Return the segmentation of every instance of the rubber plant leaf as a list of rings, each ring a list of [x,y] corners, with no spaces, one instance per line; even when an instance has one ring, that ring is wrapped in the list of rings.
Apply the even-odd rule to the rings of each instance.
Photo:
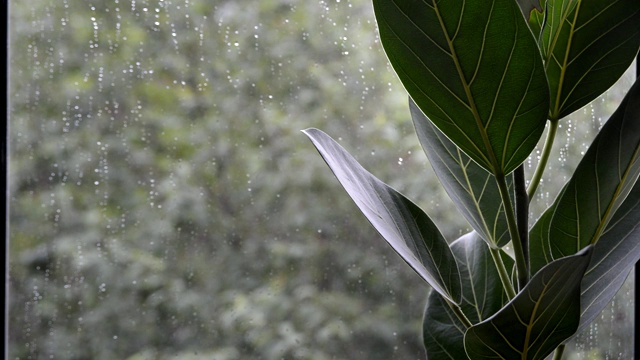
[[[640,260],[640,198],[640,183],[636,182],[633,188],[613,217],[594,248],[594,253],[583,279],[581,291],[581,318],[578,333],[585,329],[601,312],[610,302],[621,287],[636,263]],[[531,269],[534,273],[553,260],[548,236],[549,220],[553,214],[553,205],[540,218],[531,231],[530,237],[531,251]]]
[[[475,360],[486,359],[532,360],[543,359],[562,343],[577,331],[580,321],[580,299],[582,278],[589,264],[593,246],[589,246],[577,254],[553,261],[538,272],[515,298],[492,317],[468,329],[465,335],[465,347],[468,357]]]
[[[578,165],[572,177],[552,206],[552,212],[549,222],[548,236],[552,257],[556,259],[573,254],[590,244],[596,244],[606,228],[609,222],[634,185],[640,173],[640,82],[636,82],[594,140]]]
[[[503,289],[489,249],[480,236],[475,231],[462,236],[451,244],[451,248],[459,265],[462,282],[462,288],[463,298],[461,308],[466,317],[474,324],[488,318],[502,308],[507,301],[507,297]],[[423,320],[423,337],[428,359],[449,359],[454,360],[465,359],[464,340],[465,328],[439,293],[431,292],[428,299]],[[513,266],[513,260],[507,255],[501,252],[506,266],[509,268]]]
[[[637,182],[628,196],[616,212],[609,225],[594,248],[594,254],[583,279],[581,300],[582,316],[579,331],[587,327],[601,312],[610,302],[621,287],[634,266],[640,259],[640,207],[640,184]]]
[[[444,188],[458,209],[473,228],[493,248],[505,246],[510,240],[506,218],[495,177],[477,164],[441,132],[424,114],[410,98],[409,102],[411,114],[418,138],[436,174]],[[507,179],[513,203],[514,199],[512,186],[514,177],[510,175]]]
[[[549,225],[556,205],[552,205],[539,217],[534,225],[531,229],[529,235],[529,240],[530,268],[531,274],[535,274],[546,265],[555,259],[551,253],[549,233]],[[558,196],[558,197],[562,196],[562,190]]]
[[[539,43],[543,57],[550,89],[551,102],[549,118],[555,120],[562,118],[586,105],[612,86],[627,69],[634,59],[640,46],[640,1],[634,0],[589,1],[581,0],[543,0],[546,14],[539,12],[533,12],[530,19],[530,25],[535,34],[540,34]]]
[[[401,194],[378,179],[366,170],[343,148],[324,132],[316,129],[310,129],[303,131],[313,143],[338,180],[362,212],[378,232],[402,258],[412,268],[439,293],[448,300],[458,305],[461,301],[461,281],[457,263],[447,243],[436,226],[424,211]]]
[[[534,148],[544,129],[549,105],[548,87],[539,48],[515,0],[458,1],[416,0],[373,0],[375,14],[382,44],[390,62],[411,97],[418,106],[441,131],[478,164],[496,176],[503,176],[511,172],[523,162]]]

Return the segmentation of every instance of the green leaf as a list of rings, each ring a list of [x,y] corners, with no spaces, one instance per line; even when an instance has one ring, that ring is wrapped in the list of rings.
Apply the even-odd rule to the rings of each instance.
[[[640,2],[636,0],[606,0],[594,1],[572,0],[546,0],[547,15],[546,26],[543,13],[534,12],[529,20],[534,33],[541,33],[540,44],[550,89],[551,103],[549,114],[550,119],[557,120],[579,109],[597,97],[614,84],[629,66],[635,57],[640,45]]]
[[[634,85],[616,111],[607,122],[576,169],[575,173],[559,194],[554,202],[537,221],[530,231],[530,256],[531,272],[534,273],[550,262],[565,255],[576,252],[598,237],[597,233],[603,232],[611,218],[625,198],[630,186],[634,184],[634,172],[638,173],[638,161],[628,153],[637,153],[640,136],[638,126],[639,110],[637,104],[640,98],[640,85]],[[614,177],[623,172],[626,157],[626,180],[622,176]],[[610,208],[604,215],[600,215],[603,210],[596,212],[597,209],[605,209],[608,202]],[[563,222],[563,216],[573,218],[571,222]],[[579,241],[575,233],[582,235],[583,239]],[[634,142],[631,138],[635,138],[636,147],[628,145]],[[552,232],[552,219],[555,227]],[[608,189],[605,193],[602,189]],[[582,219],[578,223],[577,218]]]
[[[459,265],[462,283],[463,300],[461,306],[462,311],[473,324],[488,318],[502,308],[507,301],[507,297],[503,289],[489,249],[480,236],[474,231],[463,236],[451,244],[451,248]],[[457,318],[442,296],[435,292],[430,292],[423,321],[423,337],[428,359],[450,359],[454,360],[465,359],[464,340],[465,327]],[[513,266],[513,260],[505,254],[503,258],[508,267]]]
[[[553,215],[555,205],[550,206],[536,222],[530,231],[529,238],[529,245],[530,267],[531,274],[535,274],[546,265],[554,260],[550,247],[549,232],[550,221]],[[560,197],[562,192],[557,196]]]
[[[403,259],[412,268],[439,293],[453,303],[459,304],[461,300],[461,280],[455,259],[447,243],[431,219],[416,205],[401,194],[378,179],[362,167],[348,152],[322,131],[315,129],[308,129],[303,132],[309,137],[336,177],[363,213],[380,234]]]
[[[466,354],[464,348],[464,334],[466,330],[465,326],[459,320],[441,295],[436,292],[431,292],[429,295],[423,318],[423,340],[427,356],[427,359],[449,359],[453,360],[466,359]]]
[[[581,309],[581,320],[578,332],[582,331],[595,319],[611,300],[623,284],[636,262],[640,260],[640,201],[640,183],[636,182],[631,191],[615,213],[594,248],[594,254],[582,282]],[[540,218],[530,232],[531,273],[536,272],[545,265],[553,260],[549,238],[549,227],[550,221],[557,203],[549,208]],[[564,190],[557,198],[562,198]]]
[[[580,287],[582,278],[591,258],[592,247],[590,246],[577,254],[553,261],[538,272],[518,295],[494,316],[468,329],[465,335],[465,348],[469,359],[543,359],[559,345],[576,332],[580,321]]]
[[[633,186],[640,172],[640,83],[635,83],[618,108],[603,127],[574,172],[572,177],[554,204],[549,224],[548,237],[552,254],[555,259],[573,254],[590,244],[596,243],[614,214]]]
[[[463,152],[440,131],[433,124],[410,98],[410,110],[419,140],[435,172],[446,191],[458,209],[472,226],[487,242],[492,247],[502,247],[510,241],[507,222],[498,187],[494,176],[481,167]],[[513,176],[507,176],[507,184],[511,187],[513,183]],[[510,191],[512,199],[514,198],[513,191]]]
[[[612,299],[623,284],[633,267],[640,259],[640,208],[640,183],[636,183],[631,192],[615,214],[608,227],[595,247],[592,259],[583,279],[581,301],[582,317],[579,331],[583,330],[592,321],[596,318]]]
[[[636,182],[632,190],[616,212],[594,249],[593,256],[582,281],[581,308],[581,320],[578,333],[585,329],[600,313],[612,299],[623,284],[636,262],[640,260],[640,209],[640,183]],[[553,260],[550,249],[548,238],[542,235],[549,227],[549,220],[553,212],[552,206],[538,221],[531,231],[531,269],[533,274],[542,267]],[[539,254],[535,258],[533,254]]]
[[[477,163],[491,173],[500,176],[510,173],[526,159],[534,148],[544,129],[549,103],[548,87],[539,50],[517,3],[511,0],[461,1],[410,0],[372,0],[382,43],[390,62],[410,95],[419,107],[440,130]]]

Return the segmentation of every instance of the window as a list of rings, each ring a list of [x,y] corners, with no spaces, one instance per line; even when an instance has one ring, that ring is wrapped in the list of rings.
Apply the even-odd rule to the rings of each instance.
[[[406,95],[389,66],[378,41],[369,0],[294,1],[290,0],[120,0],[101,2],[38,0],[11,3],[10,14],[10,263],[9,359],[121,359],[424,359],[420,336],[421,316],[428,289],[385,244],[354,207],[299,129],[319,126],[339,139],[375,174],[418,201],[438,224],[451,224],[447,238],[455,238],[467,230],[432,173],[414,135],[406,105]],[[629,284],[588,334],[579,335],[575,355],[627,359],[632,349],[631,288]],[[614,89],[561,127],[571,136],[561,145],[567,154],[552,165],[556,174],[572,168],[594,133],[619,102],[633,75],[629,73]],[[554,193],[562,176],[545,180],[539,193]]]

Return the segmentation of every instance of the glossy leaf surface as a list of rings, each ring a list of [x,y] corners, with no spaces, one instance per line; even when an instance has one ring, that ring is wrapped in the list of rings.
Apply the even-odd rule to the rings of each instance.
[[[615,83],[633,61],[640,45],[640,2],[636,0],[599,0],[595,1],[575,0],[546,0],[547,13],[546,26],[542,27],[544,20],[544,13],[534,11],[529,21],[535,34],[541,34],[540,43],[550,88],[551,104],[549,115],[550,119],[560,119],[577,110],[597,97]]]
[[[470,328],[465,335],[465,347],[468,357],[472,359],[543,359],[559,345],[576,332],[580,321],[580,287],[582,278],[591,258],[592,246],[575,255],[556,260],[540,270],[517,296],[495,315],[485,321]]]
[[[431,219],[415,204],[368,172],[342,147],[322,131],[315,129],[308,129],[303,132],[309,137],[336,177],[369,221],[396,252],[426,281],[439,293],[452,302],[461,303],[461,280],[455,259],[447,243]]]
[[[573,254],[590,244],[595,244],[620,205],[635,183],[640,171],[640,104],[640,83],[636,83],[631,89],[618,108],[600,131],[576,169],[570,180],[554,204],[550,220],[548,237],[553,257],[555,259]]]
[[[458,209],[475,230],[493,247],[501,247],[507,244],[510,240],[506,218],[500,196],[499,190],[494,176],[481,167],[462,151],[438,129],[432,123],[410,98],[409,102],[411,114],[418,138],[435,172],[446,191]],[[513,183],[513,176],[508,176],[507,183],[510,187]],[[511,193],[513,201],[513,191]]]
[[[410,95],[419,107],[440,130],[478,164],[493,174],[502,175],[510,173],[526,159],[535,146],[544,129],[549,102],[548,87],[539,50],[517,3],[512,0],[473,1],[373,0],[381,41],[392,65]]]
[[[640,186],[637,182],[633,189],[620,207],[611,221],[607,229],[595,247],[592,259],[583,279],[581,301],[582,315],[580,330],[588,326],[590,322],[594,320],[613,298],[623,284],[633,267],[640,259]]]
[[[554,260],[550,247],[549,228],[555,205],[553,205],[547,209],[530,230],[529,239],[530,268],[531,274],[534,274],[546,265]],[[557,196],[560,197],[562,192]]]
[[[459,265],[462,282],[463,300],[461,306],[462,311],[473,324],[488,318],[502,308],[507,301],[506,297],[488,247],[476,232],[471,232],[463,236],[451,244],[451,248]],[[423,321],[423,337],[428,359],[449,359],[456,360],[467,358],[464,349],[464,338],[465,328],[439,294],[431,291],[427,304]],[[508,268],[513,266],[513,260],[506,255],[502,256]]]

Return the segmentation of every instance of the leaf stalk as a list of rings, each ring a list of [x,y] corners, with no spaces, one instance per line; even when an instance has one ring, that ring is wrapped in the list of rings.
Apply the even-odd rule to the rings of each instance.
[[[527,273],[531,272],[530,271],[529,244],[529,228],[528,224],[529,216],[529,199],[526,188],[524,166],[521,164],[514,172],[515,200],[517,222],[517,226],[519,231]]]
[[[509,300],[513,299],[516,295],[515,290],[512,283],[511,284],[510,278],[500,254],[500,249],[489,247],[491,255],[495,264],[502,284],[506,294]]]
[[[558,346],[555,351],[554,354],[553,360],[560,360],[562,359],[565,348],[565,344],[562,344]]]
[[[531,199],[535,193],[540,182],[547,165],[548,160],[550,156],[556,135],[559,121],[557,120],[550,120],[549,122],[550,124],[548,132],[546,137],[541,156],[535,171],[528,188],[527,191],[528,198]]]
[[[529,279],[529,274],[527,268],[526,261],[514,211],[505,177],[504,175],[498,175],[496,179],[503,205],[505,208],[505,213],[515,257],[518,280],[518,290],[521,290],[527,283]]]
[[[470,329],[473,325],[470,321],[462,311],[460,307],[460,306],[443,297],[442,297],[446,302],[459,320],[462,322],[466,329]]]

